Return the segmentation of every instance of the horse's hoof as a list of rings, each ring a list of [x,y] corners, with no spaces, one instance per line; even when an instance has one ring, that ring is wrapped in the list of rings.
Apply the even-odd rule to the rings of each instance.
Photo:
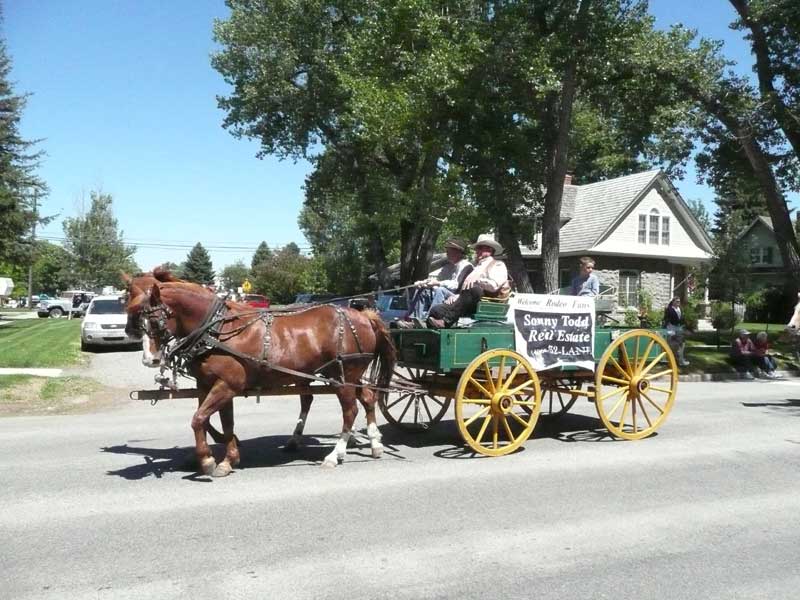
[[[230,463],[232,467],[235,467],[239,465],[240,463],[240,455],[238,455],[232,460],[227,461]]]
[[[216,463],[213,457],[209,457],[202,460],[200,465],[202,472],[206,475],[212,475],[214,472],[216,467]]]
[[[232,468],[230,464],[227,460],[225,460],[218,464],[211,474],[214,477],[224,477],[228,475],[232,472]]]
[[[337,467],[337,461],[333,460],[328,460],[327,458],[321,463],[321,467],[327,469],[333,469]]]
[[[381,457],[383,453],[383,448],[382,446],[380,447],[374,447],[371,449],[372,457],[376,459]]]

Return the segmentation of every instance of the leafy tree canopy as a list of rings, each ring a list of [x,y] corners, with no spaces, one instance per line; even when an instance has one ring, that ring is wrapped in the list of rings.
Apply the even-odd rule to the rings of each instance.
[[[243,261],[239,260],[234,263],[234,264],[224,267],[220,275],[221,283],[224,290],[232,290],[236,291],[249,276],[251,271],[244,263]]]
[[[118,229],[118,223],[112,212],[112,195],[93,190],[90,194],[91,206],[84,215],[65,219],[63,225],[65,236],[64,247],[69,256],[68,267],[68,275],[74,284],[89,288],[111,285],[121,286],[120,272],[132,273],[139,270],[133,258],[136,247],[124,243],[123,232]]]

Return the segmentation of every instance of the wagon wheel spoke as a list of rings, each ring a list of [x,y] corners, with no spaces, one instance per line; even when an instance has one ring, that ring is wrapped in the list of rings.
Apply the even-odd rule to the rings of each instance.
[[[498,422],[499,416],[493,416],[492,421],[492,448],[496,450],[498,447]]]
[[[481,383],[473,378],[470,378],[469,382],[476,387],[483,393],[485,397],[490,398],[493,396],[494,391],[491,392],[486,389]],[[490,378],[489,380],[492,384],[492,389],[494,390],[494,384]]]
[[[491,369],[487,360],[483,365],[484,373],[486,377],[486,381],[490,384],[491,392],[486,391],[485,388],[472,378],[472,382],[476,385],[479,385],[485,392],[487,396],[492,396],[496,391],[496,390],[493,378],[492,379]]]
[[[502,419],[503,427],[507,436],[508,441],[511,442],[513,441],[515,437],[511,430],[507,419],[503,416],[497,418]]]
[[[645,398],[652,406],[658,410],[660,414],[664,415],[664,409],[656,403],[656,402],[652,400],[648,394],[644,392],[642,392],[642,394]]]
[[[465,426],[469,426],[473,423],[478,419],[484,416],[489,412],[490,408],[487,406],[474,414],[470,418],[465,421]]]
[[[524,420],[521,416],[514,412],[510,412],[511,417],[515,419],[522,427],[527,427],[528,423],[528,422]]]
[[[494,387],[494,391],[500,390],[504,390],[504,382],[505,360],[506,356],[501,356],[500,360],[500,364],[498,368],[498,372],[497,381]]]
[[[620,385],[627,385],[629,384],[629,380],[624,380],[607,375],[602,375],[602,378],[604,382],[611,382]]]
[[[644,365],[652,350],[654,343],[655,345],[655,340],[651,339],[643,355],[642,354],[640,362],[637,357],[637,362],[636,369],[635,373],[640,374]],[[637,349],[638,347],[638,342],[639,338],[637,336]]]
[[[482,442],[483,436],[485,433],[489,423],[492,419],[492,415],[488,413],[485,417],[477,436],[475,437],[475,441],[479,444]]]
[[[401,394],[398,398],[398,399],[393,402],[389,403],[386,404],[387,408],[392,408],[405,399],[410,397],[412,395],[409,391],[409,393]]]
[[[647,422],[649,427],[653,426],[651,419],[650,419],[648,414],[641,399],[641,397],[639,397],[638,399],[637,397],[637,402],[641,411],[642,414]],[[643,391],[642,394],[646,396]]]
[[[649,381],[651,381],[662,377],[666,375],[670,375],[674,373],[672,369],[667,369],[654,374],[648,374],[645,378]]]
[[[641,378],[647,375],[660,361],[662,359],[666,356],[666,352],[661,352],[645,369],[641,371],[640,376]]]
[[[499,388],[510,395],[512,395],[519,392],[512,391],[508,391],[507,387],[513,383],[522,365],[518,363],[513,369],[509,375],[504,384]],[[531,383],[526,381],[522,388],[526,387]]]

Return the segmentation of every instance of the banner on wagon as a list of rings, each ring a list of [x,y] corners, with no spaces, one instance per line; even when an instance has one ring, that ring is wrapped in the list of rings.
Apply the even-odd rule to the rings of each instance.
[[[531,294],[518,294],[509,299],[508,321],[514,325],[516,351],[527,358],[535,370],[542,370],[571,365],[591,370],[595,368],[594,357],[595,304],[593,297],[583,296],[566,296]]]

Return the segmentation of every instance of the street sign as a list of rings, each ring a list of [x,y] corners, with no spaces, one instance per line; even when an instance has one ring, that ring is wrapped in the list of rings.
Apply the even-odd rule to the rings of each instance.
[[[245,279],[242,285],[242,290],[244,293],[248,293],[252,290],[252,286],[248,279]]]

